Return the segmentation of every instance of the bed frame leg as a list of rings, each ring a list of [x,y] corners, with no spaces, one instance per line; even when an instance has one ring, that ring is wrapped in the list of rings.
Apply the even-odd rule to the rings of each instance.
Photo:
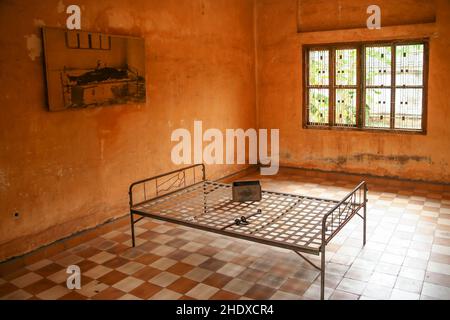
[[[324,300],[325,282],[325,245],[322,245],[321,252],[321,286],[320,299],[323,300]]]
[[[202,213],[206,214],[207,212],[207,206],[206,191],[206,187],[204,183],[203,184],[203,206],[204,212]]]
[[[366,223],[367,199],[367,186],[368,185],[364,184],[364,199],[363,216],[363,246],[365,246],[366,242]]]
[[[134,219],[133,214],[134,213],[130,212],[131,225],[131,229],[132,243],[132,247],[135,247],[135,241],[134,224]]]

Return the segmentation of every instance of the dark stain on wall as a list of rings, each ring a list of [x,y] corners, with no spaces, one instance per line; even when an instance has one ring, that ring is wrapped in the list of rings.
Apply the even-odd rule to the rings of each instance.
[[[349,162],[365,162],[378,161],[397,162],[398,164],[405,165],[407,162],[412,161],[426,163],[432,163],[431,159],[430,157],[402,155],[389,155],[367,154],[356,154],[354,155],[346,155],[340,156],[336,158],[324,158],[320,159],[320,160],[337,164],[338,166],[344,165]]]

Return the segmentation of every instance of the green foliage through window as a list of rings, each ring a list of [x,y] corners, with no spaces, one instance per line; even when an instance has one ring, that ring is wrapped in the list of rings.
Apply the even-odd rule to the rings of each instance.
[[[356,127],[363,128],[378,128],[408,130],[423,130],[422,124],[424,88],[425,42],[414,43],[396,43],[357,45],[351,46],[323,46],[307,50],[307,118],[307,125]]]

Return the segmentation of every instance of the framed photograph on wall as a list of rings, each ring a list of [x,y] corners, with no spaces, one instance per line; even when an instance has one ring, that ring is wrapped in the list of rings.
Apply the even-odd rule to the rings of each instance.
[[[129,104],[146,103],[145,59],[145,43],[143,38],[111,35],[75,30],[70,30],[44,27],[43,32],[48,104],[50,111],[122,104]]]

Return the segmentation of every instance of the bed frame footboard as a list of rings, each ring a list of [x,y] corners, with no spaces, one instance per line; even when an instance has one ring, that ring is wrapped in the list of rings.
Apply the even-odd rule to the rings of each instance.
[[[325,256],[326,246],[337,233],[350,221],[353,216],[357,215],[363,219],[363,247],[366,242],[366,232],[367,194],[368,190],[366,181],[362,181],[357,187],[346,196],[332,209],[322,218],[322,228],[320,253],[321,257],[321,265],[320,269],[321,273],[321,299],[324,300],[325,282]]]

